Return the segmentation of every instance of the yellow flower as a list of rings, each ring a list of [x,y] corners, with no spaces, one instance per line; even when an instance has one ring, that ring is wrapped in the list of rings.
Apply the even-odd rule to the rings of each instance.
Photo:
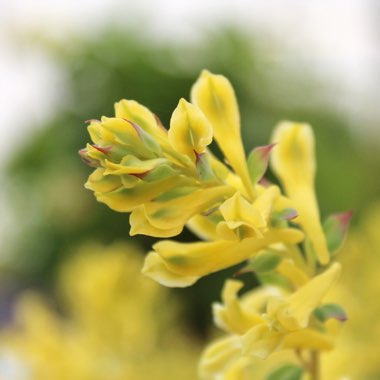
[[[312,243],[318,258],[322,264],[327,264],[330,258],[325,237],[320,221],[319,211],[314,189],[314,183],[316,167],[314,149],[314,136],[311,127],[307,124],[287,122],[282,122],[276,128],[272,138],[272,141],[278,144],[271,155],[271,162],[272,168],[283,184],[287,194],[293,202],[298,214],[296,222],[300,224],[306,234]]]
[[[244,286],[240,281],[228,280],[225,284],[222,295],[223,304],[215,303],[213,307],[214,320],[216,325],[230,334],[226,337],[213,343],[205,350],[200,363],[200,372],[205,379],[215,379],[218,374],[227,371],[227,368],[243,357],[254,357],[265,359],[275,351],[288,350],[307,350],[322,351],[331,350],[334,345],[333,336],[322,330],[320,324],[316,324],[311,317],[313,312],[321,303],[331,286],[335,283],[340,272],[340,265],[335,263],[323,273],[313,278],[290,294],[282,288],[265,286],[249,292],[238,298],[238,291]]]
[[[59,299],[62,313],[57,312],[43,296],[36,293],[24,293],[17,302],[15,310],[15,324],[2,329],[0,335],[0,377],[9,380],[17,379],[2,372],[7,361],[17,362],[19,367],[24,370],[28,379],[49,380],[97,380],[154,379],[161,380],[194,379],[197,348],[191,340],[180,332],[175,323],[177,304],[168,303],[168,296],[163,288],[143,277],[139,272],[141,264],[141,254],[132,246],[121,244],[105,247],[93,244],[82,247],[79,252],[64,265],[59,276]],[[168,306],[164,308],[160,307],[163,303]]]
[[[265,187],[256,183],[265,171],[269,153],[273,145],[256,150],[248,168],[240,133],[240,117],[234,90],[226,77],[203,71],[191,90],[192,104],[181,98],[172,115],[168,132],[148,109],[134,101],[123,100],[115,105],[115,117],[92,121],[89,130],[93,143],[80,152],[84,161],[97,169],[90,175],[86,188],[93,190],[97,199],[117,211],[130,213],[131,235],[142,234],[165,238],[178,235],[186,225],[202,238],[213,241],[206,243],[181,244],[171,241],[161,242],[155,245],[146,260],[143,272],[166,286],[188,286],[203,276],[251,258],[263,249],[279,243],[294,244],[303,241],[303,232],[288,226],[286,220],[274,221],[274,215],[291,206],[292,202],[281,194],[280,190],[276,185]],[[214,136],[233,171],[228,168],[207,150]]]

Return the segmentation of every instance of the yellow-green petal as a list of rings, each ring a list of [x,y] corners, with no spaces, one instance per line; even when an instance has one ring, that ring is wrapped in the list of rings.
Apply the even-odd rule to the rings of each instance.
[[[286,122],[282,122],[276,128],[271,141],[278,144],[271,154],[271,165],[273,170],[283,184],[287,194],[293,202],[299,216],[295,221],[300,224],[312,243],[319,260],[323,264],[327,264],[330,258],[324,233],[320,221],[319,211],[314,189],[314,181],[316,168],[314,146],[314,137],[312,129],[308,124]]]
[[[214,136],[226,158],[236,172],[241,178],[248,193],[251,198],[253,197],[253,191],[247,167],[245,154],[241,138],[240,127],[240,118],[238,106],[234,90],[227,78],[221,75],[215,75],[204,69],[191,90],[191,101],[200,108],[212,125]]]
[[[241,344],[238,336],[232,335],[217,340],[208,346],[202,355],[199,365],[199,373],[201,378],[219,378],[217,376],[222,376],[227,368],[237,360],[238,360],[241,355]]]
[[[230,195],[233,189],[228,186],[219,186],[205,189],[200,189],[183,196],[168,201],[156,202],[150,202],[145,205],[145,215],[150,224],[161,229],[169,229],[181,225],[183,228],[189,219],[195,215],[205,211],[214,206]]]
[[[214,272],[237,264],[255,255],[262,249],[274,243],[282,242],[290,244],[294,244],[302,241],[303,235],[299,230],[287,228],[270,230],[261,239],[251,238],[244,239],[238,242],[234,241],[201,242],[191,243],[181,243],[168,240],[156,243],[153,247],[156,252],[164,259],[167,265],[171,270],[186,276],[203,276]]]
[[[242,354],[249,356],[255,356],[260,358],[265,359],[279,347],[282,342],[283,338],[283,334],[276,331],[270,329],[266,323],[263,323],[253,327],[245,334],[241,337],[242,343]]]
[[[171,237],[177,235],[181,232],[183,228],[182,225],[167,229],[161,229],[154,226],[150,224],[147,218],[145,212],[145,208],[143,204],[133,210],[130,215],[130,222],[131,228],[129,234],[132,236],[139,234],[156,237],[165,238]]]
[[[193,276],[185,276],[177,274],[171,271],[165,264],[161,257],[155,252],[149,252],[145,259],[143,268],[142,273],[161,284],[168,287],[185,287],[189,286],[193,284],[197,281],[199,277]]]
[[[330,350],[334,348],[334,343],[333,339],[329,335],[310,329],[303,329],[285,335],[282,345],[282,349],[300,349],[324,351]]]
[[[163,127],[158,124],[156,119],[152,112],[146,107],[133,100],[121,100],[115,104],[115,114],[116,118],[120,118],[129,120],[136,124],[142,128],[147,132],[153,136],[163,139],[166,137],[166,132]]]
[[[241,281],[233,280],[227,280],[223,288],[222,295],[223,304],[217,303],[213,303],[213,315],[215,324],[226,331],[242,335],[253,326],[257,324],[262,323],[265,321],[254,309],[242,308],[243,304],[238,300],[238,291],[243,287],[243,283]]]
[[[150,201],[161,194],[176,186],[179,178],[171,177],[155,183],[146,183],[140,180],[133,188],[120,188],[106,193],[95,191],[95,195],[98,201],[104,203],[113,210],[121,212],[130,212],[135,208],[145,203]]]
[[[89,176],[88,180],[85,185],[85,189],[86,188],[95,192],[100,193],[106,193],[114,191],[122,187],[122,183],[120,177],[111,175],[106,176],[104,175],[105,169],[103,168],[98,168]]]
[[[334,263],[331,267],[321,274],[315,277],[301,287],[284,301],[279,304],[276,300],[270,300],[268,304],[268,314],[274,315],[277,319],[287,330],[292,331],[307,327],[311,313],[321,302],[328,291],[338,278],[341,270],[341,265],[338,263]]]
[[[182,98],[173,113],[170,122],[170,128],[168,132],[168,138],[172,146],[179,152],[187,155],[195,161],[196,155],[204,152],[206,148],[212,141],[212,128],[209,122],[199,108],[183,99]]]

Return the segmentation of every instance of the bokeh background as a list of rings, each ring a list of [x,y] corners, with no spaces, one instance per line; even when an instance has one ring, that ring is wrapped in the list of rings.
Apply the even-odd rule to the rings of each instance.
[[[221,1],[130,0],[0,1],[0,185],[0,322],[4,332],[4,347],[0,351],[0,379],[148,379],[150,375],[143,371],[143,357],[151,357],[159,380],[163,362],[178,362],[193,379],[198,353],[211,331],[210,303],[218,299],[223,279],[234,270],[208,276],[191,288],[182,290],[145,289],[130,303],[127,289],[139,285],[139,276],[117,271],[111,260],[121,260],[119,264],[139,268],[123,256],[141,257],[155,240],[145,237],[135,238],[130,246],[128,215],[114,212],[96,201],[83,185],[91,170],[82,164],[76,152],[88,142],[85,120],[113,114],[113,103],[123,98],[134,99],[149,107],[166,125],[180,97],[188,97],[191,86],[203,68],[226,75],[235,87],[241,110],[244,141],[247,152],[254,146],[266,144],[275,124],[284,119],[310,122],[314,128],[317,141],[318,174],[316,184],[323,218],[334,212],[354,209],[351,237],[341,255],[348,268],[342,298],[354,311],[364,307],[368,312],[365,317],[360,313],[353,323],[355,334],[347,333],[344,341],[360,343],[361,352],[368,352],[367,359],[355,369],[360,379],[380,379],[380,366],[375,364],[380,350],[369,342],[380,341],[378,294],[380,287],[376,269],[380,269],[380,242],[377,235],[380,228],[380,7],[377,0],[334,0],[327,3],[296,0]],[[100,346],[107,341],[110,361],[93,373],[85,371],[86,365],[105,353],[87,348]],[[151,299],[155,310],[165,309],[161,318],[144,321],[143,315],[152,313],[143,302]],[[122,345],[141,339],[141,353],[131,352]],[[122,279],[133,277],[127,288],[119,283],[110,286],[109,281],[118,275]],[[148,331],[148,324],[153,331],[138,338],[129,331]],[[155,304],[150,292],[158,292],[163,302]],[[185,231],[179,238],[189,241],[195,238]],[[127,333],[124,340],[115,332],[116,326]],[[80,377],[63,376],[68,368]],[[372,296],[374,305],[372,311],[365,308]],[[110,368],[118,368],[112,376],[103,374]],[[354,351],[346,353],[346,364],[350,362]],[[87,312],[80,308],[81,303],[89,306]],[[20,356],[31,358],[26,365]],[[178,373],[173,370],[170,375],[178,379]],[[96,266],[104,267],[104,271],[95,271]],[[115,302],[100,301],[115,297]],[[99,319],[87,317],[99,313]],[[359,330],[364,324],[372,328]]]

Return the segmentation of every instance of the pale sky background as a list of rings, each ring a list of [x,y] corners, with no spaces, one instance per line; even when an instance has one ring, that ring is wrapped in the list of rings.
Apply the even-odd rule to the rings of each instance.
[[[0,113],[1,117],[0,132],[0,181],[5,181],[1,176],[1,169],[18,146],[26,141],[39,121],[47,117],[64,92],[64,80],[57,69],[41,54],[26,48],[17,46],[12,38],[13,31],[19,29],[37,28],[58,38],[64,38],[67,33],[92,33],[109,22],[129,24],[142,19],[141,28],[154,31],[155,38],[163,38],[171,40],[194,39],[201,35],[204,26],[212,27],[224,21],[231,21],[260,35],[269,36],[285,46],[290,54],[285,58],[282,54],[279,59],[285,60],[284,65],[290,65],[294,62],[303,62],[323,79],[331,82],[338,93],[325,95],[330,99],[337,102],[337,106],[354,120],[356,131],[362,133],[366,128],[379,137],[380,127],[377,123],[380,119],[380,51],[379,47],[380,33],[380,2],[376,0],[286,0],[220,0],[216,1],[196,0],[189,1],[173,0],[23,0],[0,0]],[[5,221],[6,207],[0,187],[0,231]]]

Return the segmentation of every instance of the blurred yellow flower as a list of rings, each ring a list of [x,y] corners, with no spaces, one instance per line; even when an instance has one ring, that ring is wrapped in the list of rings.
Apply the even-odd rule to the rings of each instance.
[[[92,380],[179,379],[195,379],[194,370],[197,352],[196,346],[174,323],[177,306],[165,291],[138,273],[141,262],[138,252],[134,247],[118,243],[108,248],[98,245],[88,245],[82,248],[79,253],[67,262],[62,269],[58,289],[63,308],[61,314],[42,296],[36,293],[27,293],[22,296],[16,307],[14,325],[2,331],[0,347],[0,379],[7,360],[17,364],[26,373],[22,379],[55,380]],[[6,377],[7,380],[22,380],[15,376],[14,378]]]

